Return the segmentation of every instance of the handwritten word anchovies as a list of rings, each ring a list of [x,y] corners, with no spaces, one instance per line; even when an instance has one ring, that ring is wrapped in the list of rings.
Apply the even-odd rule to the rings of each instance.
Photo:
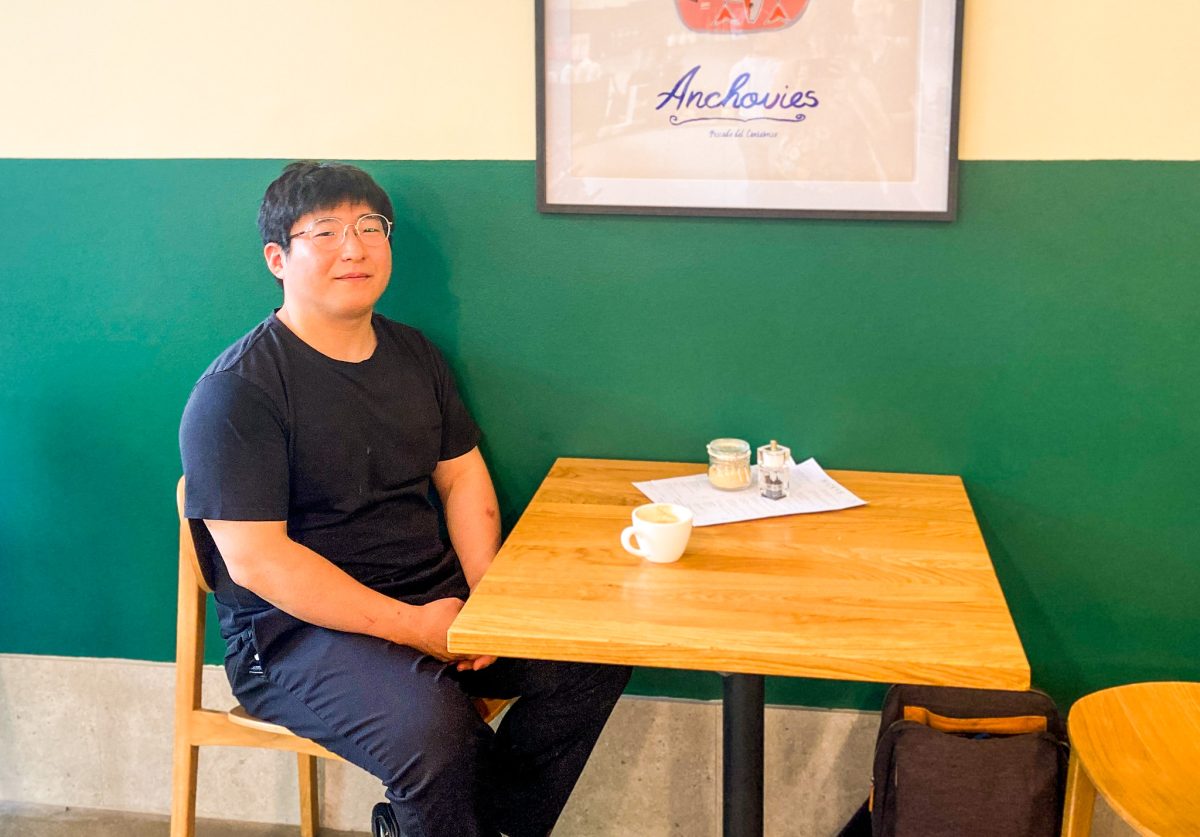
[[[816,107],[821,103],[813,90],[797,90],[789,93],[787,84],[782,91],[743,90],[751,83],[751,74],[747,72],[740,73],[725,89],[712,90],[692,89],[702,65],[696,65],[681,76],[670,89],[656,94],[660,100],[655,109],[662,110],[673,103],[676,111],[686,108],[705,109],[722,109],[731,107],[738,110],[756,108],[785,110]]]

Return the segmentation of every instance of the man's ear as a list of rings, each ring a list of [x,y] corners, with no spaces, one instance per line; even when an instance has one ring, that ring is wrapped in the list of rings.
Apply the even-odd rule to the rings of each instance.
[[[286,262],[286,255],[281,244],[274,242],[270,242],[264,246],[264,257],[268,268],[277,279],[282,280],[284,269]]]

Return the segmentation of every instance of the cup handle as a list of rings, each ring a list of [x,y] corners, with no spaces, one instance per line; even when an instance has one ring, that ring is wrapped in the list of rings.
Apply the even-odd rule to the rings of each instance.
[[[635,546],[632,539],[636,532],[633,526],[629,526],[624,529],[621,536],[621,542],[624,549],[629,552],[637,556],[644,558],[648,557],[648,552],[640,546]]]

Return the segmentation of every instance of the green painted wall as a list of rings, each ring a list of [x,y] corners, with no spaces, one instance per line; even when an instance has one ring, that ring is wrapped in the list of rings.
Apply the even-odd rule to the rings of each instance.
[[[1200,354],[1197,350],[1200,163],[965,163],[961,173],[961,218],[952,224],[539,216],[534,209],[532,163],[392,163],[366,165],[397,199],[396,271],[382,311],[424,329],[449,354],[482,427],[507,519],[512,523],[556,454],[699,460],[710,437],[779,438],[828,467],[963,474],[1039,684],[1063,701],[1114,682],[1200,675],[1200,544],[1195,483],[1200,464]],[[213,356],[277,304],[277,289],[261,262],[253,221],[258,199],[279,161],[42,161],[0,160],[0,307],[0,652],[167,659],[173,655],[175,544],[172,489],[178,473],[176,424],[191,384]],[[777,679],[769,699],[821,705],[873,705],[878,688]],[[710,698],[718,693],[715,675],[644,671],[635,680],[636,691]]]

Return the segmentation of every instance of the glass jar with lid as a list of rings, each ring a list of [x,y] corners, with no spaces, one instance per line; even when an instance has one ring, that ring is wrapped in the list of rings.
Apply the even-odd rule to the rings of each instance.
[[[723,490],[741,490],[751,486],[752,476],[750,461],[750,446],[745,440],[730,438],[719,438],[711,441],[707,446],[709,460],[708,477],[711,484],[716,488]]]

